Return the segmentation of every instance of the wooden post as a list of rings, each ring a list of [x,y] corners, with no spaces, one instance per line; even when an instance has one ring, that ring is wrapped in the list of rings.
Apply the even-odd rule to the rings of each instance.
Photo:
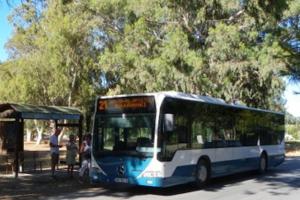
[[[21,172],[23,172],[24,168],[24,120],[25,119],[21,118],[20,131],[19,149],[19,158],[21,166],[21,170],[22,168]]]
[[[15,146],[15,151],[14,168],[15,178],[18,178],[19,168],[19,158],[20,146],[21,136],[24,135],[20,132],[22,132],[22,120],[21,118],[17,118],[16,121],[17,128],[17,132]]]

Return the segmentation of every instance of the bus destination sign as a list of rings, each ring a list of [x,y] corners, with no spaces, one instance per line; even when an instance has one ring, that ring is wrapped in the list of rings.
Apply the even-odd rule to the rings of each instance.
[[[145,112],[153,112],[155,109],[154,98],[152,97],[123,97],[123,98],[103,99],[99,99],[98,104],[98,112],[102,112],[100,113],[107,112],[121,112],[119,111],[126,112],[140,112],[138,111]]]

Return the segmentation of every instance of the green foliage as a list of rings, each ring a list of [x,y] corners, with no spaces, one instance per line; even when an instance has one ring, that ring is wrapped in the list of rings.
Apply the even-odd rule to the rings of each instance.
[[[290,135],[296,140],[300,140],[300,124],[290,124],[286,126],[286,132]]]
[[[289,5],[289,9],[286,10],[284,14],[284,19],[282,22],[282,27],[281,46],[286,50],[285,59],[287,64],[287,68],[283,71],[284,75],[288,75],[291,79],[295,81],[299,81],[300,79],[300,53],[299,48],[300,42],[299,44],[300,38],[300,27],[299,23],[300,19],[300,1],[298,0],[290,0]],[[295,47],[295,45],[292,41],[297,42],[298,42]]]
[[[40,1],[28,0],[15,10],[10,19],[14,27],[14,33],[7,46],[11,56],[9,61],[0,65],[0,101],[14,101],[38,104],[80,106],[83,111],[89,111],[95,95],[149,92],[168,90],[173,90],[212,96],[223,98],[229,102],[238,99],[250,106],[279,110],[284,109],[281,97],[284,85],[279,73],[286,70],[286,49],[282,47],[281,37],[284,32],[278,24],[287,8],[287,0],[272,1],[266,0],[241,1],[233,0],[195,0],[191,1],[179,0],[116,0]]]
[[[289,113],[286,113],[285,116],[285,120],[286,124],[300,124],[300,118],[299,117],[295,117]]]
[[[286,128],[286,132],[294,138],[292,139],[299,140],[300,140],[300,119],[299,117],[295,117],[292,115],[288,113],[286,113],[285,118]]]
[[[26,1],[18,7],[10,18],[11,22],[14,26],[14,35],[6,45],[11,55],[10,61],[0,66],[7,72],[0,74],[3,78],[1,81],[0,90],[1,94],[0,101],[12,101],[37,104],[40,105],[56,105],[79,106],[86,112],[94,98],[96,92],[101,92],[101,88],[97,85],[100,71],[96,66],[97,50],[94,46],[92,38],[92,33],[95,21],[91,19],[91,14],[84,11],[83,5],[78,5],[74,3],[64,3],[64,1],[50,1],[44,4],[45,7],[35,1]]]
[[[106,48],[100,59],[100,64],[106,72],[112,76],[114,81],[108,86],[111,94],[166,90],[173,90],[210,95],[223,98],[229,102],[238,99],[251,106],[282,110],[281,94],[284,89],[284,84],[279,76],[279,72],[285,68],[285,64],[280,57],[284,52],[279,43],[279,38],[277,34],[277,25],[287,5],[285,1],[280,1],[276,4],[272,4],[267,1],[245,1],[245,5],[241,6],[235,1],[160,1],[142,1],[138,4],[127,1],[121,10],[125,10],[125,15],[115,16],[112,21],[122,19],[123,28],[114,42],[114,48]],[[96,10],[101,13],[101,9]],[[259,34],[264,33],[264,37]]]

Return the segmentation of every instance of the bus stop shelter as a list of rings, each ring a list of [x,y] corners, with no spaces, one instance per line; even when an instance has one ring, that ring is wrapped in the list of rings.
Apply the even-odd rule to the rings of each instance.
[[[13,152],[14,156],[14,169],[16,179],[18,176],[20,165],[20,156],[24,151],[24,120],[28,119],[31,120],[54,120],[55,128],[72,127],[78,128],[79,145],[81,144],[82,136],[82,124],[83,116],[79,109],[69,107],[53,106],[39,106],[22,104],[6,103],[4,104],[0,104],[0,148],[2,148],[3,140],[9,141],[6,148]],[[3,137],[5,131],[6,133],[6,138]]]

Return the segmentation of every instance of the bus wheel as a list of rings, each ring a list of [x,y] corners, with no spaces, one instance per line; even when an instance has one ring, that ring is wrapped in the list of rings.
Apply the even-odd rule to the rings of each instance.
[[[260,157],[259,166],[259,170],[258,170],[260,174],[264,174],[267,170],[267,158],[266,153],[262,153]]]
[[[200,188],[204,187],[207,183],[210,177],[210,172],[209,165],[207,161],[203,159],[200,159],[197,164],[196,173],[196,186]]]

